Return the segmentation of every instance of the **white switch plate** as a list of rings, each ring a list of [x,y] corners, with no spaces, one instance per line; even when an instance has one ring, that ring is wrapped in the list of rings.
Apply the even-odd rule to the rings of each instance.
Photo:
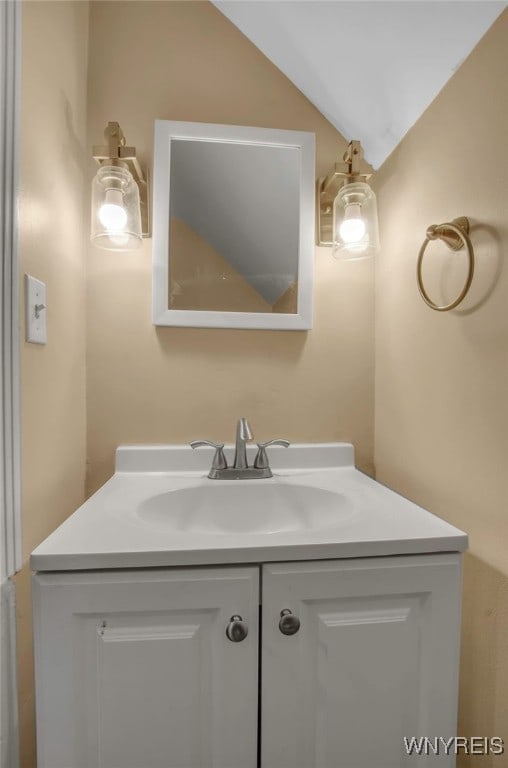
[[[26,320],[26,341],[32,343],[43,344],[47,344],[46,315],[47,311],[46,306],[46,284],[35,278],[29,275],[25,275],[25,298]]]

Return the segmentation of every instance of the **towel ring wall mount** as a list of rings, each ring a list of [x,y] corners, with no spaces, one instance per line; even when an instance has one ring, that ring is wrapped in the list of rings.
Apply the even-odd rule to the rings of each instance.
[[[459,305],[468,293],[473,279],[475,263],[474,250],[469,235],[469,221],[467,217],[459,217],[449,222],[428,226],[426,233],[426,237],[419,251],[417,263],[417,281],[420,294],[425,303],[433,310],[442,312],[451,310]],[[424,253],[429,242],[437,239],[442,240],[451,250],[458,251],[465,247],[468,255],[468,271],[465,283],[461,291],[454,301],[445,305],[437,305],[428,295],[423,284],[422,269]]]

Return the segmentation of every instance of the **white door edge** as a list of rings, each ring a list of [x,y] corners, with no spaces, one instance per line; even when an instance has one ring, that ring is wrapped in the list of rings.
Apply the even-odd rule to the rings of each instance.
[[[1,260],[0,283],[0,333],[1,369],[0,390],[2,407],[0,415],[0,526],[0,576],[2,580],[12,575],[22,567],[22,549],[20,460],[20,390],[19,338],[20,334],[19,299],[19,273],[17,247],[17,201],[18,189],[21,33],[21,2],[0,2],[0,252]]]
[[[10,577],[22,567],[22,547],[20,461],[20,385],[19,340],[20,334],[18,256],[17,252],[19,139],[21,34],[21,1],[14,0],[10,2],[0,2],[0,434],[0,768],[17,768],[19,761],[15,589]]]

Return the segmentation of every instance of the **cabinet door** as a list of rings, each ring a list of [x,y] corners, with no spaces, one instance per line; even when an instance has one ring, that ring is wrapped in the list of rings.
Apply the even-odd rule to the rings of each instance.
[[[454,766],[453,756],[408,757],[403,737],[453,737],[456,732],[456,713],[460,611],[460,555],[439,555],[267,565],[263,569],[261,768],[397,768],[425,761],[425,765]],[[297,634],[283,635],[279,628],[280,612],[287,608],[301,620]]]
[[[38,768],[255,768],[257,759],[257,729],[259,573],[257,568],[233,568],[58,574],[37,574],[34,578]],[[248,637],[237,643],[228,639],[225,630],[233,614],[241,616],[248,626]]]

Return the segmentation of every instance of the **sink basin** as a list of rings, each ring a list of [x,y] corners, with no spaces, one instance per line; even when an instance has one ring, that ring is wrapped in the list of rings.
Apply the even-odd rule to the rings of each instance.
[[[212,457],[210,452],[196,453],[188,446],[122,446],[117,452],[115,475],[33,552],[30,562],[34,570],[52,572],[58,571],[179,567],[371,557],[462,551],[468,546],[466,535],[354,469],[352,446],[342,444],[296,444],[288,450],[274,448],[272,452],[274,477],[270,479],[210,480],[206,477]],[[232,462],[234,454],[231,447],[226,457]],[[250,464],[255,459],[254,448],[249,455]]]
[[[283,484],[259,480],[255,481],[233,481],[223,484],[216,480],[209,484],[179,489],[153,496],[142,502],[137,509],[137,517],[144,523],[180,533],[232,534],[245,533],[271,534],[287,531],[298,531],[338,527],[353,515],[354,509],[350,500],[338,493],[301,484]]]

